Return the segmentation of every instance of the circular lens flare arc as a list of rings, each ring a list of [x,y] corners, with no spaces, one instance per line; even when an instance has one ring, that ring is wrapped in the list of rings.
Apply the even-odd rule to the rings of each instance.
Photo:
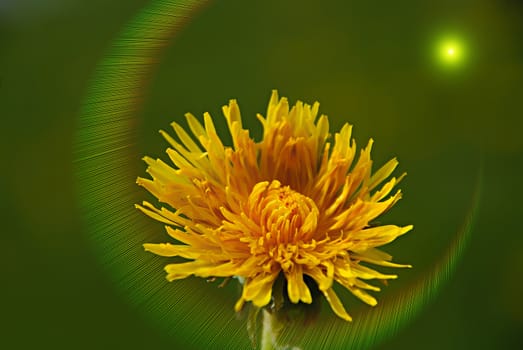
[[[75,142],[74,163],[79,206],[90,241],[105,268],[110,271],[118,288],[134,305],[141,305],[143,311],[149,313],[149,317],[178,341],[184,341],[189,346],[220,343],[225,348],[237,347],[240,342],[245,348],[250,344],[248,340],[220,339],[213,334],[206,340],[201,339],[201,326],[196,325],[192,317],[179,318],[182,312],[191,313],[186,304],[201,305],[198,289],[176,288],[166,283],[162,276],[155,279],[151,277],[161,266],[141,250],[141,244],[149,240],[151,227],[135,210],[132,204],[140,200],[141,192],[135,187],[135,178],[140,169],[139,163],[134,168],[134,159],[141,153],[136,148],[136,118],[147,82],[161,51],[192,14],[208,1],[178,1],[156,0],[140,13],[117,38],[104,59],[98,65],[78,120],[78,130]],[[451,277],[455,265],[462,253],[470,236],[472,222],[479,203],[480,185],[477,186],[475,199],[463,230],[456,236],[447,254],[428,276],[411,290],[412,299],[400,296],[380,313],[371,310],[352,325],[352,331],[343,323],[322,323],[314,333],[315,343],[311,339],[309,344],[372,345],[396,332],[435,295],[442,284]],[[211,324],[221,325],[220,332],[237,332],[236,325],[224,312],[226,308],[210,303],[204,305]],[[178,334],[180,321],[195,327],[183,334],[184,339]],[[172,301],[173,294],[180,298],[173,307]],[[455,47],[452,56],[457,56],[459,52]]]

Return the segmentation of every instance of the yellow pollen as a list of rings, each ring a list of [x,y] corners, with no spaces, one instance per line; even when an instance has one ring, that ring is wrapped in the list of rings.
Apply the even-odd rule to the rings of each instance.
[[[255,185],[248,199],[246,211],[247,216],[261,228],[259,237],[253,237],[257,243],[263,245],[263,250],[276,260],[287,261],[297,253],[297,243],[310,243],[315,232],[318,220],[319,210],[312,199],[293,190],[288,186],[282,186],[279,181],[275,180],[271,182],[261,182]]]

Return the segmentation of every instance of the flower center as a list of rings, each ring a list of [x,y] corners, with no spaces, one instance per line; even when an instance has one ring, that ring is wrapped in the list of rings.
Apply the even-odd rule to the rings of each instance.
[[[282,186],[279,181],[275,180],[271,182],[261,182],[255,185],[249,197],[246,213],[249,217],[259,228],[251,244],[252,253],[265,254],[273,261],[278,262],[285,271],[300,259],[300,249],[314,243],[312,239],[316,231],[318,221],[319,211],[314,201],[310,198],[293,190],[288,186]]]

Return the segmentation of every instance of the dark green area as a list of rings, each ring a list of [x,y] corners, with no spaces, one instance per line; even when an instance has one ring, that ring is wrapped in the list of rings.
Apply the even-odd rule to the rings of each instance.
[[[523,95],[523,4],[515,1],[440,1],[373,2],[333,1],[320,4],[311,2],[216,2],[203,11],[174,39],[153,76],[141,114],[140,140],[144,154],[161,156],[166,145],[156,132],[176,119],[184,126],[183,114],[189,111],[199,117],[206,110],[223,126],[220,108],[230,98],[238,98],[245,122],[257,137],[261,132],[254,113],[264,113],[271,89],[276,88],[291,100],[321,101],[320,111],[329,115],[333,132],[347,121],[353,124],[357,143],[363,147],[369,137],[375,138],[375,159],[379,163],[398,155],[401,169],[410,173],[402,184],[404,198],[385,220],[415,225],[415,231],[389,247],[397,261],[412,263],[416,268],[399,272],[400,278],[389,287],[391,293],[419,277],[446,247],[467,211],[481,157],[485,161],[483,197],[471,243],[449,284],[416,321],[380,347],[384,349],[515,349],[523,346],[523,296],[520,216],[523,191],[520,183],[523,160],[523,109],[520,102]],[[149,1],[5,1],[0,2],[0,96],[2,176],[0,183],[2,230],[1,340],[9,348],[98,349],[109,348],[177,348],[174,340],[130,305],[93,252],[87,229],[80,224],[73,187],[72,145],[78,114],[94,69],[124,25]],[[458,70],[444,69],[433,61],[432,46],[446,30],[459,34],[468,47],[468,61]],[[357,301],[343,293],[348,310],[361,310]],[[236,295],[224,307],[233,307]]]

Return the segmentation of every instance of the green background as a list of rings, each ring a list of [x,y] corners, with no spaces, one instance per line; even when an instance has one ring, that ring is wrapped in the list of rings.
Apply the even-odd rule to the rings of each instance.
[[[256,112],[264,113],[271,89],[276,88],[291,100],[321,101],[320,111],[330,116],[332,132],[348,121],[355,125],[355,136],[360,146],[371,136],[376,140],[374,155],[378,164],[397,154],[401,169],[410,173],[403,183],[404,198],[387,218],[394,222],[415,224],[415,231],[389,247],[397,261],[413,263],[415,269],[402,271],[389,292],[399,291],[430,268],[452,239],[469,207],[480,162],[484,164],[483,194],[472,239],[451,281],[415,321],[378,347],[385,349],[451,348],[508,349],[523,347],[523,257],[520,224],[522,188],[518,182],[522,167],[523,131],[523,3],[515,1],[475,1],[334,2],[215,2],[198,12],[165,50],[144,92],[144,100],[136,117],[139,125],[137,143],[143,152],[129,157],[143,176],[142,155],[162,156],[165,145],[156,131],[189,111],[198,116],[208,110],[223,127],[219,108],[231,98],[238,98],[245,122],[258,137],[261,129],[253,117]],[[1,339],[10,348],[174,348],[181,341],[170,335],[141,308],[136,307],[118,284],[106,263],[100,261],[89,232],[79,215],[73,168],[73,143],[81,107],[95,68],[121,30],[149,1],[5,1],[0,2],[0,95],[2,178],[0,183],[2,231]],[[458,34],[469,49],[464,63],[452,69],[434,61],[433,45],[448,32]],[[347,301],[349,311],[359,307],[357,302]],[[213,330],[206,330],[200,336],[212,338]],[[157,240],[166,238],[158,226]],[[236,295],[223,308],[232,308]],[[206,289],[213,294],[214,284]]]

